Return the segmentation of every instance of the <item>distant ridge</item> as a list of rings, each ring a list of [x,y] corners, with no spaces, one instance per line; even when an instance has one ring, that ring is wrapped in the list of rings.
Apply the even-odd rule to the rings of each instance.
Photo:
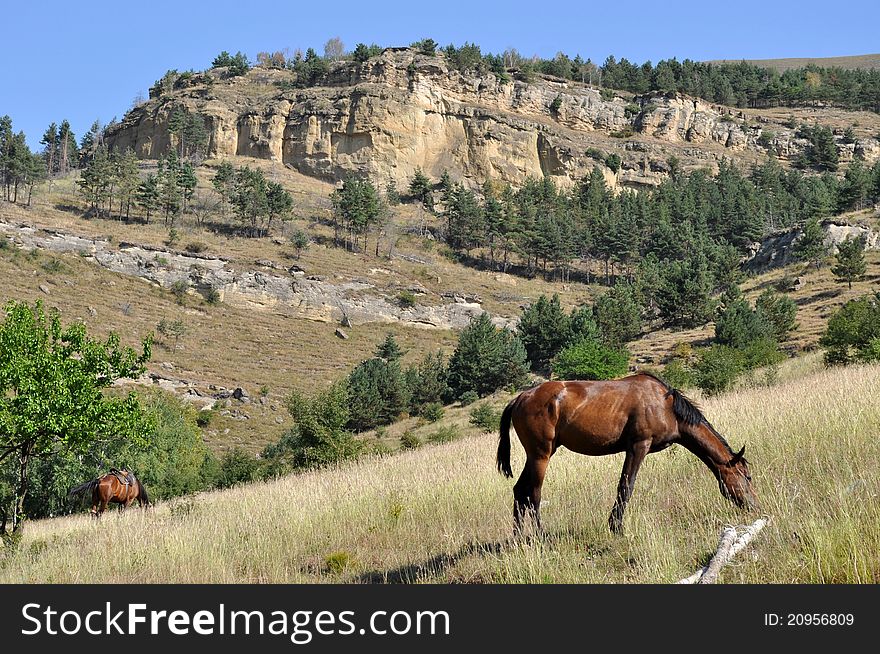
[[[762,67],[774,69],[780,72],[794,68],[801,68],[811,64],[825,68],[837,67],[847,69],[864,69],[869,70],[880,69],[880,53],[860,55],[832,57],[804,58],[754,59],[745,59],[747,63]],[[714,64],[727,63],[740,63],[743,59],[724,59],[705,62]]]

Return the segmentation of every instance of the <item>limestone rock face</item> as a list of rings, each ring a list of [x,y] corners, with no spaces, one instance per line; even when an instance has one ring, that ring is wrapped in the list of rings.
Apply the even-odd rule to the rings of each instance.
[[[794,262],[794,246],[803,234],[802,229],[798,228],[770,236],[754,247],[751,255],[745,263],[745,268],[752,272],[759,272],[769,269],[784,266]],[[828,247],[830,256],[836,253],[838,245],[849,238],[863,238],[867,249],[871,250],[880,249],[880,234],[867,226],[850,224],[829,219],[821,224],[824,235],[824,244]]]
[[[177,106],[202,115],[211,137],[207,150],[210,157],[248,156],[278,161],[302,173],[335,182],[351,174],[365,174],[380,182],[408,183],[417,167],[435,179],[446,169],[454,178],[475,186],[490,178],[519,185],[529,176],[550,176],[564,186],[590,173],[597,164],[596,151],[618,153],[624,164],[621,176],[604,169],[610,185],[656,185],[669,174],[661,165],[673,153],[685,167],[713,166],[719,158],[742,152],[770,153],[787,160],[802,152],[807,143],[777,124],[761,142],[762,126],[748,124],[739,112],[679,94],[649,94],[628,100],[576,83],[546,77],[531,83],[501,79],[490,72],[480,76],[464,75],[448,67],[444,56],[425,56],[413,50],[390,48],[365,63],[337,63],[316,87],[300,89],[293,87],[294,73],[284,70],[252,69],[247,75],[206,85],[191,84],[132,109],[107,135],[111,148],[132,148],[140,158],[157,158],[167,152],[175,138],[168,133],[168,119]],[[880,155],[880,144],[868,138],[854,146],[869,162]]]

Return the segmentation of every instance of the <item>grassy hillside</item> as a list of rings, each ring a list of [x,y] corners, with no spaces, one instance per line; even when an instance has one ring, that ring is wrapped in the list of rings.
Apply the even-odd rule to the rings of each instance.
[[[388,331],[394,334],[406,352],[405,365],[438,348],[450,353],[456,341],[454,332],[399,323],[367,323],[347,328],[348,341],[334,336],[337,323],[314,320],[293,306],[226,302],[210,306],[199,294],[191,294],[182,306],[171,292],[139,279],[111,272],[75,254],[58,254],[7,247],[0,252],[0,275],[6,280],[1,299],[42,300],[60,309],[65,321],[81,320],[99,336],[115,329],[133,346],[163,318],[184,320],[187,330],[176,348],[169,342],[158,341],[149,370],[185,390],[190,387],[211,395],[211,387],[244,388],[256,399],[263,390],[265,398],[250,405],[222,406],[203,434],[214,451],[240,446],[255,452],[278,438],[290,423],[283,401],[292,389],[312,390],[348,373],[357,362],[370,356]],[[574,281],[564,284],[475,269],[452,261],[443,255],[444,245],[410,233],[426,219],[436,228],[443,217],[426,215],[415,204],[395,206],[390,237],[383,242],[383,255],[352,253],[331,246],[332,231],[326,224],[331,186],[265,161],[241,160],[251,165],[259,165],[285,185],[295,198],[295,218],[285,231],[295,227],[307,230],[315,242],[296,260],[284,234],[258,239],[231,236],[211,205],[210,168],[200,168],[194,211],[179,223],[177,250],[199,242],[209,255],[223,256],[235,270],[260,270],[259,261],[273,261],[283,268],[294,264],[334,282],[361,278],[374,285],[377,293],[393,299],[402,289],[417,285],[428,291],[417,300],[424,304],[444,303],[443,292],[477,293],[484,308],[494,315],[515,319],[524,307],[543,294],[559,293],[566,308],[593,301],[606,288]],[[819,271],[794,266],[748,279],[742,288],[752,299],[767,287],[786,286],[785,279],[800,276],[803,284],[791,294],[799,306],[798,328],[784,345],[792,352],[814,348],[830,312],[848,299],[864,293],[877,284],[880,254],[870,251],[868,276],[850,290],[834,281],[828,266]],[[0,203],[0,220],[85,236],[165,247],[169,230],[156,218],[148,225],[103,219],[84,219],[80,207],[71,207],[74,180],[65,178],[37,196],[31,209]],[[653,330],[630,345],[634,364],[657,367],[678,343],[704,344],[714,333],[711,325],[687,331]],[[872,211],[849,217],[877,224]],[[199,211],[205,211],[210,219],[199,222]],[[387,257],[387,248],[392,241],[395,256]]]
[[[810,58],[788,58],[743,60],[747,63],[761,67],[774,69],[780,72],[795,68],[801,68],[811,65],[828,68],[837,67],[847,69],[862,69],[871,70],[880,68],[880,54],[868,54],[862,55]],[[742,59],[725,59],[723,60],[715,60],[707,63],[739,63]]]
[[[648,457],[627,514],[625,536],[611,536],[606,526],[623,455],[591,459],[562,450],[552,460],[544,487],[546,540],[525,544],[510,543],[512,483],[494,472],[495,435],[483,434],[384,458],[369,459],[352,465],[175,501],[145,513],[109,514],[99,523],[79,516],[29,523],[20,546],[0,557],[0,581],[5,582],[621,582],[673,582],[692,573],[712,555],[722,526],[755,520],[755,515],[741,513],[720,497],[714,479],[696,458],[678,446]],[[736,448],[746,443],[755,485],[771,523],[720,577],[726,583],[880,583],[880,502],[876,462],[880,456],[880,405],[880,366],[815,370],[815,360],[772,388],[745,388],[704,402],[704,412]],[[521,447],[514,445],[514,467],[522,465]],[[127,556],[109,556],[124,540]]]

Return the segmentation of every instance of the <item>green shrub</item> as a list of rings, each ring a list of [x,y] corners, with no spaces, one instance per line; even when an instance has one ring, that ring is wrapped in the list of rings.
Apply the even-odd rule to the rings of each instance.
[[[616,173],[620,170],[622,163],[621,159],[619,155],[615,153],[610,153],[605,159],[605,164],[612,172]]]
[[[698,387],[708,395],[717,395],[731,388],[738,377],[743,373],[745,369],[742,353],[735,348],[725,345],[716,345],[701,350],[694,368],[694,379]]]
[[[498,430],[500,423],[500,411],[496,410],[489,403],[484,402],[471,409],[469,423],[479,428],[484,432],[494,432]]]
[[[55,258],[50,258],[50,259],[42,263],[41,266],[47,273],[53,274],[62,273],[66,271],[67,267],[64,262],[59,259]]]
[[[170,285],[170,290],[174,296],[178,304],[185,306],[189,288],[189,284],[187,280],[177,280]]]
[[[626,349],[617,349],[606,346],[595,340],[585,339],[563,349],[554,360],[552,366],[553,377],[557,379],[570,380],[595,380],[612,379],[623,375],[627,372],[630,354]]]
[[[196,254],[204,252],[207,250],[207,245],[202,242],[196,241],[188,243],[185,247],[185,250],[190,253]]]
[[[680,359],[673,359],[664,367],[660,376],[672,387],[681,389],[691,387],[695,385],[693,371]]]
[[[399,293],[397,297],[398,305],[402,308],[413,308],[416,304],[416,298],[414,293],[408,290],[404,290]]]
[[[428,441],[434,444],[438,444],[450,442],[459,437],[459,432],[454,426],[446,426],[436,430],[428,436]]]
[[[352,562],[352,558],[351,554],[345,551],[340,551],[329,554],[325,559],[325,565],[326,569],[329,573],[337,575],[342,574],[345,570]]]
[[[784,341],[792,331],[796,329],[798,325],[795,320],[797,309],[796,303],[788,296],[775,293],[770,289],[766,289],[757,299],[755,307],[756,311],[769,323],[773,337],[779,342]]]
[[[219,304],[221,300],[221,294],[217,289],[212,287],[205,292],[204,299],[206,303],[213,306]]]
[[[435,422],[441,419],[444,415],[445,411],[443,405],[438,402],[431,402],[423,407],[420,414],[427,422]]]
[[[214,411],[209,409],[205,409],[198,412],[196,416],[195,422],[200,428],[204,428],[208,426],[211,422],[214,416]]]
[[[414,433],[408,430],[403,433],[400,437],[400,447],[404,450],[411,450],[416,449],[422,445],[420,438]]]
[[[261,478],[261,461],[252,454],[240,448],[236,448],[223,454],[220,464],[220,474],[217,485],[222,488],[229,488],[241,484],[254,482]]]
[[[824,357],[826,365],[843,365],[858,362],[869,362],[880,361],[880,292],[870,295],[866,295],[848,302],[831,316],[826,329],[820,338],[819,344],[826,350]]]
[[[634,134],[633,128],[629,126],[625,126],[619,130],[616,130],[610,133],[611,138],[631,138]]]
[[[345,383],[337,382],[328,389],[308,396],[296,391],[292,392],[287,401],[287,407],[295,425],[276,442],[266,447],[262,454],[277,470],[318,468],[358,457],[363,450],[363,443],[347,430],[349,419],[349,395]]]
[[[467,406],[475,402],[479,399],[479,395],[474,391],[467,391],[461,395],[460,399],[460,403],[462,407]]]

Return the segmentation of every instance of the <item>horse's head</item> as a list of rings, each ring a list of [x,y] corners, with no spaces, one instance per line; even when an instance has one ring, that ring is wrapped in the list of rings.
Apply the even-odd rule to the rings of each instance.
[[[728,461],[719,467],[719,484],[722,494],[741,508],[758,508],[759,504],[751,482],[751,476],[749,470],[748,462],[744,457],[745,446]]]

